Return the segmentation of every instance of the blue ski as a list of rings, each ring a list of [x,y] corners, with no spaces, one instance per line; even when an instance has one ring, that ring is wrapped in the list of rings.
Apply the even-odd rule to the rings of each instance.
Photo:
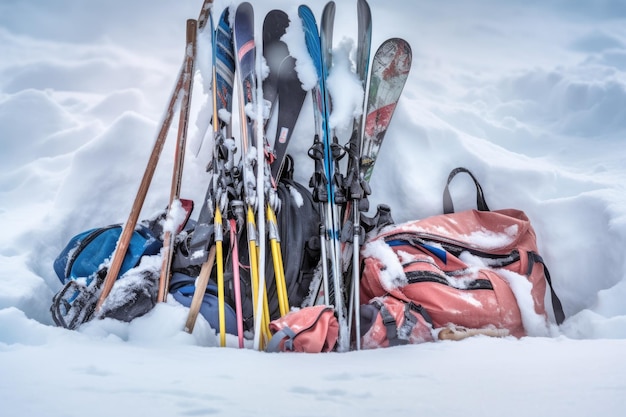
[[[315,17],[308,6],[302,4],[297,10],[303,26],[306,45],[317,71],[318,83],[312,90],[315,126],[315,136],[313,145],[309,151],[309,155],[315,160],[315,171],[311,181],[314,198],[320,203],[322,216],[320,230],[322,246],[322,264],[325,286],[325,302],[328,303],[328,280],[332,277],[333,282],[334,304],[340,326],[337,350],[341,352],[349,350],[350,338],[343,297],[344,292],[341,280],[341,260],[339,236],[340,228],[337,194],[339,184],[335,183],[336,162],[332,150],[332,139],[328,122],[330,109],[329,97],[325,86],[328,73],[328,67],[323,58],[332,42],[327,35],[332,32],[332,19],[334,15],[334,2],[329,2],[325,8],[323,19],[326,36],[322,41]],[[330,261],[331,272],[327,270],[326,260]],[[321,50],[323,44],[326,50]]]

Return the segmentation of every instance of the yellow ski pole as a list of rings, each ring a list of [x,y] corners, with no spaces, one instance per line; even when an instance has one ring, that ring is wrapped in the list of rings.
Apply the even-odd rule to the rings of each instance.
[[[216,256],[217,276],[218,298],[218,316],[219,324],[220,346],[225,347],[226,345],[226,331],[225,314],[224,273],[223,250],[223,226],[221,212],[219,205],[216,209],[214,220],[215,228],[215,238]]]
[[[274,211],[268,203],[267,208],[267,216],[269,227],[269,237],[275,275],[275,283],[276,287],[278,304],[281,317],[285,315],[289,312],[289,305],[284,270],[279,236],[276,216]]]
[[[270,318],[268,300],[267,296],[266,285],[260,288],[259,281],[259,249],[256,231],[256,222],[254,214],[250,207],[247,214],[248,230],[248,236],[250,259],[250,272],[253,295],[253,312],[255,319],[259,314],[261,317],[261,326],[260,331],[261,337],[259,350],[263,350],[265,344],[269,339],[271,335],[269,329]],[[258,299],[259,291],[262,291],[263,302],[259,312],[256,301]]]

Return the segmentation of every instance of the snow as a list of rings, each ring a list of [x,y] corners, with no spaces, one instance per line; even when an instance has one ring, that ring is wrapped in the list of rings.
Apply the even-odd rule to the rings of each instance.
[[[458,342],[439,342],[370,351],[313,355],[277,354],[216,347],[217,340],[205,320],[199,319],[192,336],[182,331],[187,309],[170,300],[129,324],[108,319],[89,322],[75,332],[54,327],[48,311],[51,297],[62,287],[52,269],[52,261],[73,235],[90,228],[126,221],[184,55],[185,19],[197,17],[202,1],[25,1],[0,3],[0,251],[0,398],[3,416],[217,415],[309,415],[486,416],[623,416],[626,411],[626,264],[626,151],[623,144],[626,131],[626,11],[620,2],[605,0],[562,1],[424,0],[418,2],[370,0],[373,16],[373,48],[389,37],[407,38],[413,51],[414,64],[372,177],[371,207],[387,202],[397,223],[440,213],[442,188],[452,167],[465,165],[480,179],[490,209],[519,208],[528,214],[538,235],[539,244],[568,319],[547,337],[493,339],[481,336]],[[160,212],[168,203],[175,141],[170,133],[140,218]],[[205,146],[187,154],[181,197],[202,201],[210,176],[204,171],[211,151]],[[305,151],[311,139],[312,123],[299,123],[293,138],[298,180],[306,184],[313,166]],[[205,104],[208,91],[196,85],[189,129],[190,147],[199,143],[208,123]],[[346,38],[356,39],[356,4],[337,1],[335,48]],[[470,179],[457,178],[450,188],[457,210],[473,208],[475,197]],[[278,7],[297,17],[297,4],[286,0],[254,1],[258,29],[266,12]],[[324,3],[309,3],[319,20]],[[216,15],[231,3],[216,1]],[[310,101],[302,112],[311,114]]]
[[[305,40],[303,34],[303,27],[301,22],[297,17],[297,13],[290,9],[289,13],[291,22],[281,40],[287,44],[291,54],[296,60],[296,68],[298,76],[304,90],[309,91],[315,87],[317,83],[317,72],[312,59],[307,51]]]
[[[350,52],[354,50],[355,45],[355,41],[349,38],[343,38],[333,52],[333,60],[332,67],[329,74],[326,87],[329,91],[332,97],[332,113],[329,122],[330,127],[333,128],[338,136],[342,137],[341,133],[349,130],[348,137],[352,130],[352,120],[363,113],[364,94],[362,85],[351,67]]]
[[[172,207],[168,210],[166,219],[163,223],[163,232],[175,233],[181,226],[184,222],[187,216],[187,213],[183,207],[182,202],[178,199],[174,199],[172,202]]]
[[[391,247],[386,244],[381,240],[373,240],[373,241],[365,243],[361,253],[365,257],[370,257],[379,260],[385,267],[381,272],[380,280],[382,285],[385,290],[390,291],[396,288],[406,285],[407,279],[400,261]]]

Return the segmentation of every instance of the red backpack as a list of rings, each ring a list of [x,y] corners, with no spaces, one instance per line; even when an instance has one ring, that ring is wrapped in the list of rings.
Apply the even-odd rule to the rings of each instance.
[[[329,352],[333,350],[337,341],[339,328],[338,322],[333,307],[322,305],[316,305],[293,310],[284,316],[272,321],[269,326],[273,335],[266,348],[266,352],[279,352],[283,351],[294,352],[314,353]]]
[[[434,331],[450,325],[474,329],[502,329],[515,336],[547,334],[547,317],[544,298],[549,283],[555,320],[559,325],[564,319],[562,306],[552,287],[549,272],[538,252],[535,233],[527,216],[521,210],[511,209],[490,211],[484,199],[482,188],[471,172],[464,168],[457,168],[450,173],[444,192],[444,214],[384,228],[378,235],[367,240],[361,251],[362,259],[361,300],[369,300],[385,296],[418,306],[427,312]],[[449,184],[458,173],[468,173],[476,184],[478,209],[455,213],[449,191]],[[362,336],[370,329],[362,326]]]
[[[390,296],[372,298],[368,304],[360,306],[360,313],[361,327],[366,330],[361,339],[361,345],[363,349],[429,342],[434,340],[432,320],[424,308],[411,302],[405,302]]]

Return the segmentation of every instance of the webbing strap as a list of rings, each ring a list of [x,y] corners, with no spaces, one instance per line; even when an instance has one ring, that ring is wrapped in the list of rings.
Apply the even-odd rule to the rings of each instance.
[[[409,342],[408,338],[418,321],[417,317],[410,313],[412,309],[410,303],[405,303],[404,310],[404,321],[399,328],[395,319],[383,303],[379,302],[375,304],[379,307],[382,321],[384,326],[385,326],[387,339],[389,342],[389,346],[395,346],[408,344]]]
[[[266,352],[281,352],[280,344],[285,338],[284,349],[286,351],[294,351],[293,343],[296,333],[292,329],[286,326],[275,333],[272,337],[268,343],[266,347]]]
[[[449,175],[443,194],[443,210],[444,214],[454,213],[454,207],[450,193],[449,186],[451,182],[457,174],[461,173],[465,173],[469,175],[472,179],[476,187],[477,193],[477,209],[480,211],[491,211],[487,205],[482,188],[476,177],[467,169],[463,167],[458,167],[453,169]]]
[[[555,319],[558,325],[562,324],[565,319],[565,315],[563,309],[562,304],[555,291],[553,287],[552,281],[548,269],[541,256],[534,252],[528,252],[529,264],[527,274],[529,277],[532,272],[533,268],[536,263],[540,263],[543,265],[545,277],[551,292],[551,298]]]
[[[432,327],[434,327],[434,324],[432,319],[430,315],[427,311],[422,305],[413,303],[414,302],[410,302],[409,305],[410,309],[420,314],[425,321]]]
[[[396,320],[393,316],[384,305],[381,303],[379,303],[380,309],[381,318],[386,330],[387,339],[389,342],[389,346],[395,346],[407,343],[397,338],[398,332]]]
[[[398,335],[400,341],[401,339],[404,343],[408,343],[409,336],[413,330],[416,325],[418,320],[416,316],[411,313],[411,303],[406,303],[404,310],[404,321],[402,325],[398,329]]]

